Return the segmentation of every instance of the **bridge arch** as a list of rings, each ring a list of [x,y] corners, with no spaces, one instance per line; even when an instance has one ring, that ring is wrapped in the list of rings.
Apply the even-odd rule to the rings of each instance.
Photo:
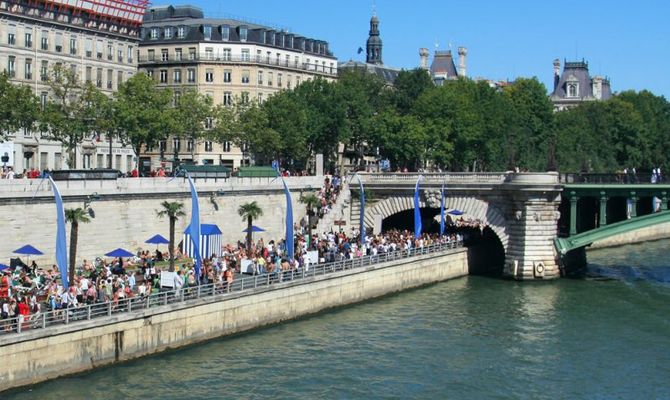
[[[466,215],[479,220],[490,228],[498,237],[507,254],[510,233],[508,224],[501,210],[489,202],[473,197],[459,196],[445,197],[445,207],[449,209],[458,209],[466,213]],[[401,212],[414,209],[413,196],[391,196],[376,203],[366,211],[365,220],[365,225],[370,228],[374,226],[375,216],[380,216],[384,219]],[[427,192],[427,200],[421,200],[419,205],[423,208],[439,208],[439,194],[435,202],[435,197]]]

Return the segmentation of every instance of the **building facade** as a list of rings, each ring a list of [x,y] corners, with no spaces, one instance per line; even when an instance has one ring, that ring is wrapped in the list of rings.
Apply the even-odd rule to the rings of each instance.
[[[586,101],[606,100],[612,97],[612,94],[609,79],[599,76],[590,76],[588,67],[588,63],[583,60],[575,62],[565,62],[562,74],[560,70],[561,65],[560,60],[555,59],[553,64],[554,68],[554,89],[550,97],[550,99],[554,105],[554,111],[561,111],[578,105]]]
[[[6,0],[0,2],[0,63],[9,76],[12,83],[29,85],[44,105],[50,96],[47,78],[52,68],[57,65],[73,70],[81,80],[92,82],[103,92],[110,95],[126,80],[137,72],[137,52],[139,40],[139,27],[145,4],[143,0],[108,1],[103,5],[92,2],[75,2],[63,0],[35,1]],[[134,158],[133,150],[113,141],[111,154],[107,138],[90,137],[78,146],[75,165],[67,165],[66,151],[59,142],[53,142],[39,132],[22,131],[14,133],[5,143],[0,143],[0,153],[6,154],[11,160],[6,163],[20,173],[23,169],[104,168],[108,166],[111,157],[113,167],[125,172],[133,168]]]
[[[426,48],[419,49],[420,62],[419,67],[429,72],[432,79],[437,86],[442,86],[446,80],[453,80],[466,77],[466,67],[467,47],[458,47],[458,68],[456,65],[451,50],[436,50],[430,67],[428,65],[430,51]]]
[[[234,102],[263,101],[278,91],[294,88],[302,82],[319,77],[330,80],[337,79],[337,59],[332,54],[326,41],[309,38],[283,30],[237,20],[206,18],[200,9],[192,6],[166,6],[150,8],[145,16],[142,28],[139,59],[139,68],[155,79],[159,87],[171,89],[176,97],[190,89],[211,97],[214,103],[232,106]],[[194,139],[173,137],[160,143],[159,148],[149,150],[143,163],[151,163],[152,168],[166,164],[177,156],[178,160],[185,163],[223,165],[234,169],[250,163],[250,155],[231,143],[217,143]]]

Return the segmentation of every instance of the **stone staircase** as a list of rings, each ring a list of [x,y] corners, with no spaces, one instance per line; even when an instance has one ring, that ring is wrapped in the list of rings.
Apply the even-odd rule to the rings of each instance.
[[[320,219],[317,225],[316,232],[327,232],[331,231],[338,232],[341,226],[335,225],[335,221],[342,220],[348,225],[342,226],[343,231],[347,229],[350,223],[349,214],[349,209],[351,202],[351,195],[348,183],[343,183],[340,194],[335,204],[330,212],[324,215],[324,217]]]

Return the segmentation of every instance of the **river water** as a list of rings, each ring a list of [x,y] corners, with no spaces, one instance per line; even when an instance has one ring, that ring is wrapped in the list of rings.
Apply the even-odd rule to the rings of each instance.
[[[589,276],[582,279],[522,283],[469,276],[237,336],[162,354],[2,394],[3,399],[116,399],[325,398],[329,399],[372,398],[470,399],[474,398],[523,399],[670,399],[670,240],[589,252]]]

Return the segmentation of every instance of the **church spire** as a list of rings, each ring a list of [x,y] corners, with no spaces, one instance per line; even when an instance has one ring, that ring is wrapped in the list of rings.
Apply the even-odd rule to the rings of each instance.
[[[379,20],[376,14],[376,10],[373,9],[373,15],[370,21],[370,26],[369,37],[367,41],[367,57],[366,62],[372,64],[376,64],[383,65],[382,56],[382,41],[380,37],[379,24]]]

